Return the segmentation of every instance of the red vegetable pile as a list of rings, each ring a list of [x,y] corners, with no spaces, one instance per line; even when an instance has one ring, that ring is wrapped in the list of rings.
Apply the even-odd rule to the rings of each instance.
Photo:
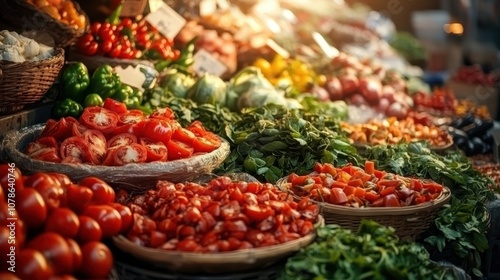
[[[500,74],[497,72],[493,72],[488,74],[483,71],[480,65],[475,64],[470,66],[463,66],[453,75],[452,80],[459,82],[470,84],[480,85],[487,86],[494,86],[500,82]]]
[[[314,172],[308,175],[300,176],[293,174],[289,175],[284,186],[295,194],[304,197],[311,198],[316,201],[323,201],[332,204],[358,208],[365,207],[399,207],[416,205],[437,199],[443,191],[443,186],[433,181],[425,181],[412,178],[408,178],[375,169],[374,162],[366,161],[364,169],[350,165],[340,168],[335,167],[331,164],[327,163],[322,164],[316,163],[314,168]]]
[[[227,177],[219,177],[204,185],[193,183],[180,183],[176,184],[165,181],[159,181],[155,190],[151,190],[146,193],[132,197],[122,197],[117,200],[128,205],[134,214],[134,225],[127,236],[130,240],[140,245],[167,250],[173,250],[206,253],[222,252],[276,245],[300,238],[311,233],[318,216],[319,210],[317,205],[310,203],[308,198],[304,198],[298,203],[272,185],[255,182],[234,181]]]
[[[71,117],[62,118],[58,121],[50,119],[47,123],[39,138],[29,144],[24,152],[33,159],[58,163],[86,163],[96,165],[120,166],[132,163],[160,162],[186,158],[199,154],[211,152],[220,147],[221,141],[216,135],[206,130],[198,120],[194,122],[186,128],[182,128],[176,120],[173,112],[170,108],[158,109],[148,116],[139,110],[127,110],[125,104],[108,98],[102,107],[86,107],[78,121]]]
[[[55,173],[36,173],[30,176],[22,176],[21,172],[12,164],[2,164],[0,169],[0,219],[5,226],[0,227],[0,240],[1,268],[0,279],[16,279],[8,268],[15,265],[15,275],[21,279],[78,279],[74,275],[81,279],[107,279],[113,265],[113,257],[108,247],[100,242],[102,238],[113,236],[129,230],[133,223],[131,210],[122,204],[114,203],[115,193],[111,187],[104,182],[94,177],[86,178],[74,185],[66,175]],[[50,278],[57,275],[61,278]]]

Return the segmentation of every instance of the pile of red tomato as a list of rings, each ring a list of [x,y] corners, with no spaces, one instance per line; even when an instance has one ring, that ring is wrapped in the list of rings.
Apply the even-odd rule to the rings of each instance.
[[[142,246],[146,246],[166,250],[174,250],[188,252],[213,253],[246,249],[276,245],[300,238],[311,233],[318,218],[319,210],[318,206],[306,198],[298,202],[293,201],[292,197],[280,191],[273,185],[256,182],[248,182],[234,181],[227,177],[218,177],[204,185],[193,183],[173,183],[165,181],[159,181],[156,188],[143,194],[130,197],[118,195],[117,201],[129,206],[134,216],[134,224],[127,236],[131,241]]]
[[[104,101],[103,107],[86,107],[78,121],[70,116],[57,121],[50,119],[38,138],[29,144],[25,151],[32,159],[58,163],[86,163],[96,165],[119,166],[131,163],[159,162],[187,158],[198,154],[212,152],[221,146],[221,140],[216,135],[206,130],[200,122],[196,121],[184,129],[176,120],[172,110],[168,108],[158,109],[148,116],[144,115],[141,110],[128,110],[124,104],[109,98]]]
[[[124,18],[117,24],[112,24],[108,22],[102,23],[96,22],[92,24],[88,32],[78,40],[76,45],[79,52],[88,56],[99,55],[113,58],[128,59],[132,59],[145,58],[155,60],[163,59],[176,60],[181,52],[173,47],[173,41],[167,38],[160,33],[144,19],[138,22],[134,22],[131,18]]]
[[[423,92],[417,92],[413,97],[414,102],[416,107],[420,109],[423,108],[427,109],[431,109],[439,111],[443,113],[448,112],[454,112],[456,98],[451,90],[446,88],[438,88],[433,90],[432,94],[427,94]]]
[[[488,74],[483,71],[480,65],[477,64],[469,66],[463,66],[453,75],[452,79],[455,81],[470,84],[480,85],[487,86],[494,86],[500,83],[500,75],[497,70],[497,72],[493,72]]]
[[[25,176],[12,164],[2,164],[0,170],[0,220],[4,226],[0,227],[0,242],[1,268],[0,279],[77,279],[74,275],[81,279],[106,279],[113,267],[113,257],[108,247],[100,242],[102,238],[110,237],[129,230],[133,223],[133,217],[129,208],[115,202],[115,191],[104,182],[94,177],[86,178],[74,185],[66,175],[55,173],[36,173],[30,176]]]
[[[340,168],[336,168],[332,164],[326,163],[322,164],[316,163],[314,167],[314,172],[308,175],[300,176],[293,174],[289,175],[286,182],[283,187],[288,189],[297,195],[310,198],[316,201],[323,201],[331,204],[340,205],[358,208],[367,207],[399,207],[416,205],[437,199],[441,194],[443,190],[443,186],[433,181],[425,181],[412,178],[408,178],[375,169],[374,162],[366,161],[364,169],[350,165]]]

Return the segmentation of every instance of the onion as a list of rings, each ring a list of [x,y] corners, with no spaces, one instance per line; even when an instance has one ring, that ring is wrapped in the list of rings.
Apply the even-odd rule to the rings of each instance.
[[[395,117],[399,119],[402,119],[406,117],[408,113],[408,110],[402,104],[398,102],[395,102],[391,104],[387,110],[386,115],[389,116]]]
[[[330,96],[328,91],[325,88],[317,86],[315,86],[311,89],[310,93],[321,101],[326,101],[330,100]]]
[[[359,89],[367,101],[374,104],[378,103],[382,95],[382,86],[381,82],[377,79],[369,77],[364,77],[359,80]]]
[[[325,85],[326,90],[329,95],[329,98],[333,101],[338,100],[342,100],[343,98],[343,93],[342,86],[338,78],[336,77],[329,77],[326,82]]]
[[[366,105],[367,105],[367,102],[365,98],[360,94],[356,94],[351,97],[350,98],[350,103],[357,106]]]
[[[391,102],[386,98],[381,98],[376,108],[380,112],[386,113],[391,104]]]
[[[357,77],[355,75],[351,74],[345,74],[338,77],[342,87],[343,94],[346,95],[352,94],[359,91],[359,81]]]

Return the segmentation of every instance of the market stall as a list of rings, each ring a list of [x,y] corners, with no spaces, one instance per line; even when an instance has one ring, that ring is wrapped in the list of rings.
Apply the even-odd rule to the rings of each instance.
[[[1,279],[349,279],[499,279],[499,258],[500,129],[498,121],[499,72],[474,64],[435,73],[426,42],[408,32],[398,32],[398,22],[367,6],[336,1],[319,1],[315,8],[302,1],[123,1],[0,1],[5,15],[0,21],[0,239]],[[429,76],[449,77],[436,84]]]

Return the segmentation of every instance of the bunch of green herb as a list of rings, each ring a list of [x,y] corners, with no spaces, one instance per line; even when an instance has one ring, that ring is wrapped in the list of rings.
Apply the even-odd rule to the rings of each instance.
[[[423,246],[416,243],[408,243],[399,241],[392,228],[384,227],[373,221],[363,219],[356,233],[336,225],[328,225],[317,230],[317,237],[315,241],[288,260],[281,278],[285,280],[311,280],[342,279],[346,280],[383,279],[455,279],[453,271],[441,267],[429,260],[429,255]]]
[[[433,152],[423,143],[412,143],[392,146],[377,146],[367,150],[367,158],[375,161],[378,168],[407,176],[412,176],[431,179],[450,188],[452,195],[449,205],[442,208],[433,226],[426,235],[425,241],[440,252],[450,248],[461,261],[459,265],[478,277],[482,275],[480,270],[481,264],[481,254],[489,247],[486,235],[489,224],[489,213],[486,207],[486,203],[494,198],[494,194],[490,191],[490,187],[493,181],[476,170],[472,166],[463,155],[454,151],[445,155],[439,155]]]
[[[359,159],[356,149],[351,145],[346,137],[339,133],[340,129],[338,120],[332,117],[310,113],[305,113],[299,110],[289,110],[279,106],[270,105],[260,108],[244,111],[242,115],[242,119],[226,126],[224,135],[231,144],[231,153],[222,166],[217,169],[217,173],[246,172],[265,182],[274,183],[280,178],[291,173],[304,174],[311,172],[315,162],[327,162],[342,165],[352,162],[357,163]]]

